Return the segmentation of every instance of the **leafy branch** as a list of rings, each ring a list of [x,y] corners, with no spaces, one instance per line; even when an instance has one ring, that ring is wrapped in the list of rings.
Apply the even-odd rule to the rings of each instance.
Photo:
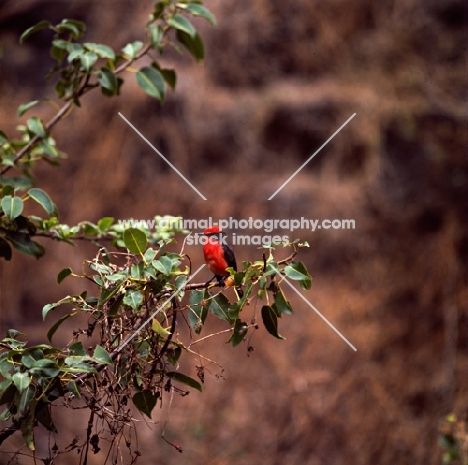
[[[20,431],[27,446],[34,451],[34,429],[37,422],[50,431],[58,432],[52,411],[59,406],[72,408],[77,403],[85,403],[95,418],[99,418],[110,432],[119,430],[136,421],[127,402],[131,402],[146,417],[151,418],[154,408],[162,402],[166,392],[188,395],[190,389],[201,391],[204,380],[204,367],[197,369],[197,379],[180,371],[180,359],[183,354],[192,355],[190,347],[203,339],[184,341],[178,325],[187,324],[192,334],[201,334],[209,313],[229,326],[217,334],[230,333],[227,341],[234,347],[247,340],[250,331],[258,329],[257,304],[262,300],[261,319],[267,332],[276,338],[283,339],[278,330],[278,320],[284,315],[292,315],[292,308],[281,288],[278,273],[296,281],[305,289],[310,288],[311,278],[300,261],[275,261],[271,249],[268,259],[255,262],[243,262],[242,271],[232,273],[233,283],[246,289],[241,299],[231,302],[222,291],[213,293],[209,283],[202,289],[195,289],[188,283],[191,272],[190,266],[184,265],[187,257],[166,250],[169,240],[155,248],[148,246],[146,233],[138,229],[128,229],[124,239],[128,253],[98,253],[95,259],[84,263],[91,273],[75,274],[68,268],[59,272],[58,283],[71,276],[92,281],[99,292],[91,296],[88,292],[67,296],[55,303],[43,307],[43,318],[47,317],[59,307],[65,305],[70,309],[52,325],[47,334],[50,343],[64,321],[83,315],[88,319],[86,327],[74,330],[72,341],[62,350],[49,344],[27,347],[19,332],[10,330],[2,342],[3,350],[0,355],[0,372],[4,379],[0,383],[0,403],[7,406],[1,416],[3,420],[11,420],[16,431]],[[0,437],[5,439],[14,432],[10,426],[0,432]],[[99,340],[87,349],[90,338]],[[293,246],[295,256],[298,245],[294,242]],[[108,405],[114,406],[114,410],[109,410]]]
[[[89,453],[98,453],[103,446],[103,436],[110,437],[107,459],[115,463],[121,461],[122,441],[127,448],[130,463],[134,463],[141,454],[132,448],[131,431],[137,421],[133,413],[135,408],[150,422],[155,408],[168,393],[186,395],[193,390],[202,391],[205,367],[217,363],[191,348],[208,338],[228,334],[227,342],[234,348],[247,340],[250,351],[250,341],[261,320],[266,331],[277,339],[284,339],[277,329],[282,316],[292,314],[292,307],[281,287],[285,278],[296,280],[303,290],[310,289],[312,280],[304,264],[296,259],[299,248],[308,245],[296,242],[284,245],[293,248],[290,256],[276,262],[273,247],[256,262],[244,261],[239,272],[232,270],[227,285],[244,290],[242,297],[232,301],[226,296],[230,294],[220,283],[191,283],[192,265],[187,253],[171,251],[176,235],[189,233],[174,226],[178,221],[166,221],[170,226],[161,226],[161,217],[155,217],[153,224],[140,224],[137,228],[109,217],[102,218],[95,224],[86,220],[72,227],[59,221],[57,206],[46,192],[35,185],[34,169],[39,160],[57,166],[62,155],[50,133],[75,107],[80,107],[85,94],[99,88],[106,98],[119,95],[124,84],[124,72],[130,72],[145,93],[163,103],[167,88],[176,88],[176,71],[162,67],[154,56],[170,46],[181,52],[185,49],[198,61],[204,58],[204,43],[188,17],[197,16],[215,24],[214,16],[200,1],[156,1],[145,28],[144,40],[127,43],[118,54],[108,45],[80,41],[85,36],[86,26],[81,20],[65,19],[55,26],[45,20],[27,29],[20,38],[21,43],[44,29],[54,32],[49,55],[57,62],[46,78],[55,80],[55,91],[62,106],[52,102],[58,111],[45,123],[35,115],[18,127],[20,139],[10,138],[0,130],[0,259],[12,260],[12,248],[40,259],[46,248],[35,239],[44,238],[75,244],[80,241],[91,241],[98,249],[95,258],[84,262],[80,273],[66,267],[58,273],[57,283],[72,278],[92,283],[95,294],[85,291],[43,306],[42,317],[47,319],[59,309],[66,310],[47,331],[48,343],[30,346],[19,331],[10,329],[0,344],[0,405],[5,406],[0,419],[10,423],[0,431],[0,444],[17,431],[34,457],[38,434],[49,434],[49,456],[40,460],[51,465],[59,455],[80,450],[80,463],[87,464]],[[55,442],[58,432],[56,411],[66,409],[89,409],[89,420],[84,439],[77,438],[60,448]],[[76,321],[70,342],[64,347],[55,347],[51,342],[58,332],[63,336],[66,321]],[[204,365],[196,367],[196,377],[182,372],[180,361],[182,355],[202,360]],[[222,321],[226,329],[194,339],[202,333],[209,315]],[[23,115],[45,99],[40,99],[18,106],[18,118]],[[45,216],[28,215],[25,211],[32,202],[41,206]],[[151,65],[132,69],[143,56],[151,59]]]
[[[204,59],[204,47],[202,39],[187,16],[201,17],[215,25],[214,16],[199,1],[174,1],[164,0],[156,3],[145,26],[145,41],[136,41],[126,44],[118,54],[108,45],[81,41],[86,33],[86,23],[72,19],[65,19],[55,26],[44,20],[26,30],[20,37],[21,44],[40,31],[49,30],[54,33],[49,54],[56,62],[46,79],[55,79],[55,91],[62,105],[57,104],[49,99],[34,100],[18,107],[18,118],[43,101],[50,101],[58,110],[46,124],[40,117],[33,116],[17,128],[22,135],[20,139],[9,138],[5,132],[0,132],[0,257],[10,261],[12,254],[12,246],[22,252],[39,258],[44,252],[44,248],[32,239],[32,235],[53,237],[42,227],[61,226],[53,218],[58,216],[57,208],[43,190],[40,199],[33,198],[43,206],[49,216],[46,220],[30,216],[22,216],[25,201],[30,200],[34,182],[33,169],[39,160],[55,165],[65,155],[57,149],[55,140],[51,136],[52,129],[75,107],[80,107],[82,97],[89,92],[99,88],[104,96],[111,97],[118,96],[125,81],[121,76],[126,70],[133,75],[144,92],[163,103],[167,87],[175,91],[176,84],[176,70],[163,68],[153,53],[162,54],[167,45],[173,47],[181,53],[185,48],[198,62]],[[150,58],[151,63],[136,70],[132,67],[144,57]],[[19,175],[9,175],[14,169]],[[20,197],[19,192],[27,192]]]

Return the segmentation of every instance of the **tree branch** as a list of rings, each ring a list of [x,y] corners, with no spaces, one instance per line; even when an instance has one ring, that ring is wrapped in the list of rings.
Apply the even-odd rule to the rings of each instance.
[[[62,119],[73,106],[73,100],[70,100],[63,106],[51,120],[44,125],[44,130],[48,132]],[[123,63],[115,69],[115,74],[121,73],[123,71],[134,62],[146,54],[152,48],[151,44],[147,43],[134,58]],[[37,135],[36,134],[16,155],[13,161],[15,166],[20,159],[24,157],[33,146],[43,138]],[[96,87],[95,85],[88,85],[88,79],[86,79],[82,87],[76,92],[76,96],[80,97]],[[7,165],[0,172],[1,176],[14,167],[11,165]],[[89,78],[90,73],[88,75]]]

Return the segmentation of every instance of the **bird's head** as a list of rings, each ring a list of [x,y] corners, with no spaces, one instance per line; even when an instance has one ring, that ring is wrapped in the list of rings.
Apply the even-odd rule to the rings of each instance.
[[[211,236],[223,234],[222,230],[219,226],[215,225],[205,229],[203,233],[203,235],[207,236]]]

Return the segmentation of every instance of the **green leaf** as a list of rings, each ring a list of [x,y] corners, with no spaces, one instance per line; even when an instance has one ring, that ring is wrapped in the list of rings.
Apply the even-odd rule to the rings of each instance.
[[[3,380],[0,384],[0,405],[13,402],[16,394],[17,390],[14,384],[13,384],[11,380]]]
[[[91,52],[95,53],[98,57],[105,58],[112,60],[115,60],[115,54],[113,50],[109,47],[103,44],[91,43],[84,43],[83,46],[88,50]]]
[[[167,336],[171,334],[171,332],[162,327],[161,323],[155,318],[154,318],[152,322],[152,330],[156,333],[163,336]]]
[[[164,79],[161,73],[156,69],[152,67],[142,67],[136,74],[136,79],[139,86],[149,95],[161,101],[164,99],[165,88],[164,85]]]
[[[87,363],[90,357],[78,357],[73,356],[65,358],[65,364],[67,365],[61,367],[61,372],[72,373],[90,373],[97,374],[97,370],[92,366]]]
[[[60,24],[59,24],[55,27],[58,29],[62,28],[70,30],[72,32],[72,36],[74,39],[78,39],[83,36],[84,33],[86,29],[86,24],[83,22],[78,20],[72,19],[63,19]]]
[[[28,191],[29,197],[41,205],[47,213],[51,216],[57,213],[57,209],[55,204],[52,201],[46,192],[41,189],[37,188],[33,188]]]
[[[30,409],[32,401],[33,403],[34,401],[35,387],[33,384],[29,384],[26,389],[24,389],[21,395],[20,401],[19,404],[19,413],[22,415],[26,414]]]
[[[14,195],[15,190],[13,186],[11,185],[5,184],[7,185],[4,185],[2,190],[3,196],[10,195]],[[1,179],[0,182],[1,184]]]
[[[282,291],[278,291],[275,297],[275,305],[278,310],[280,313],[289,315],[293,313],[291,305],[285,298],[285,297]]]
[[[4,177],[0,176],[0,181],[2,184],[11,186],[15,188],[15,189],[24,190],[31,186],[32,184],[31,180],[24,176],[6,177]],[[14,162],[13,165],[14,167]]]
[[[113,287],[109,288],[101,288],[101,293],[98,300],[98,307],[101,308],[103,304],[110,300],[119,290],[121,285],[123,281],[120,277],[119,281],[121,282],[116,282],[116,283]]]
[[[47,304],[43,306],[42,314],[43,318],[44,320],[49,311],[56,307],[60,305],[60,303],[54,303],[50,304]]]
[[[97,235],[98,233],[98,227],[92,223],[86,221],[79,224],[83,227],[83,231],[86,236],[90,236]]]
[[[159,396],[155,394],[149,390],[144,390],[135,394],[132,399],[133,403],[137,407],[139,411],[151,418],[151,413],[156,404],[157,400]]]
[[[18,331],[19,330],[13,329],[9,329],[6,334],[7,336],[7,338],[15,339],[19,336],[25,336],[25,334]]]
[[[24,355],[22,355],[21,360],[21,364],[28,369],[32,368],[36,362],[37,360],[29,351],[27,348],[24,352],[23,350]],[[43,354],[39,355],[39,359],[43,359]]]
[[[73,274],[73,272],[71,268],[67,267],[67,268],[62,269],[59,273],[57,277],[57,284],[59,284],[67,277]]]
[[[47,344],[41,344],[34,346],[29,349],[31,355],[37,360],[43,358],[44,354],[45,353],[50,354],[54,354],[59,353],[62,351],[60,349],[52,347],[51,345]]]
[[[57,26],[56,24],[56,29],[61,32],[66,31],[71,32],[71,37],[76,40],[83,36],[85,29],[86,31],[86,26],[83,22],[76,20],[64,19]]]
[[[250,282],[247,286],[243,292],[243,296],[241,297],[239,301],[231,305],[231,309],[230,313],[231,317],[239,318],[239,313],[246,304],[247,306],[249,297],[254,287],[254,283]],[[235,312],[237,312],[237,316],[235,316]]]
[[[6,235],[6,237],[13,245],[16,249],[23,253],[27,255],[31,255],[39,259],[43,254],[44,256],[45,251],[43,246],[30,239],[30,237],[28,233],[9,231]]]
[[[36,408],[35,414],[35,418],[48,430],[53,432],[58,433],[58,429],[53,421],[51,413],[51,405],[40,400]]]
[[[196,16],[200,16],[206,19],[207,20],[214,26],[216,25],[216,20],[214,15],[205,7],[201,4],[195,3],[191,3],[193,4],[188,4],[185,8],[185,10]]]
[[[7,241],[0,237],[0,257],[6,258],[5,259],[5,260],[10,261],[12,257],[12,250],[10,246]]]
[[[17,112],[18,118],[21,118],[24,114],[27,111],[41,101],[39,100],[35,100],[19,106]]]
[[[193,38],[187,33],[183,31],[179,30],[176,33],[176,37],[178,41],[182,44],[197,61],[203,61],[205,54],[203,41],[200,35],[197,32]]]
[[[152,248],[148,248],[145,253],[144,255],[144,259],[146,263],[149,263],[153,261],[158,252]]]
[[[182,353],[182,349],[180,347],[176,347],[174,348],[168,348],[165,354],[168,362],[174,366],[176,365]]]
[[[122,50],[122,51],[130,60],[134,60],[136,58],[137,54],[141,49],[143,46],[143,42],[139,41],[135,41],[126,45]]]
[[[212,314],[219,318],[232,324],[235,320],[230,317],[229,312],[230,308],[230,304],[228,300],[224,294],[218,294],[210,300],[210,310]]]
[[[208,291],[205,289],[201,289],[199,290],[193,290],[190,295],[188,306],[189,308],[188,312],[189,322],[193,330],[198,334],[200,333],[208,313],[209,304],[210,304]]]
[[[33,34],[41,30],[49,28],[52,26],[50,22],[45,20],[44,20],[31,27],[24,31],[20,37],[19,41],[22,43]]]
[[[138,310],[138,309],[141,304],[143,300],[143,296],[142,295],[139,291],[135,290],[129,290],[125,295],[124,300],[123,298],[123,303],[131,307],[134,311]]]
[[[46,138],[46,133],[44,129],[42,121],[39,117],[35,116],[32,116],[26,123],[29,130],[34,134],[42,138]]]
[[[4,131],[0,130],[0,144],[4,144],[8,142],[9,140],[7,135]]]
[[[130,252],[134,254],[139,254],[143,256],[144,251],[146,250],[147,244],[147,238],[145,233],[139,229],[133,228],[127,228],[123,234],[123,238],[125,245]]]
[[[44,320],[50,311],[51,310],[63,304],[71,302],[73,298],[72,296],[67,296],[58,301],[59,302],[44,305],[42,312],[42,316]]]
[[[300,261],[298,261],[286,266],[284,269],[285,275],[291,279],[299,281],[301,288],[305,290],[310,290],[312,283],[312,279],[307,270],[304,264]]]
[[[51,327],[47,333],[47,337],[50,343],[51,341],[53,336],[62,323],[71,317],[75,316],[78,312],[73,312],[68,314],[67,314],[58,319],[56,323]]]
[[[54,145],[46,140],[42,140],[39,145],[38,147],[46,154],[53,158],[56,158],[62,155],[63,156],[57,149]]]
[[[87,356],[87,352],[83,345],[84,344],[80,341],[76,341],[69,344],[68,349],[71,356],[78,356],[83,357]]]
[[[243,341],[248,331],[248,324],[239,319],[236,319],[232,334],[228,341],[229,343],[230,341],[233,347],[234,347],[238,345],[239,343]]]
[[[69,40],[58,39],[54,39],[52,42],[53,46],[58,49],[63,50],[70,53],[76,50],[79,50],[81,46],[82,45],[74,43],[67,41]]]
[[[18,391],[21,393],[29,386],[30,382],[30,376],[28,372],[17,372],[13,374],[12,379],[13,382]]]
[[[82,66],[85,71],[89,72],[98,59],[98,55],[93,52],[88,51],[80,55],[80,61]]]
[[[61,63],[66,55],[66,50],[60,46],[59,46],[53,41],[52,43],[53,45],[50,50],[50,56],[54,59],[59,63]],[[68,87],[68,82],[63,80],[59,80],[56,85],[55,89],[59,98],[62,98],[65,94]]]
[[[81,396],[80,391],[76,383],[72,380],[68,382],[66,386],[67,390],[73,394],[76,398],[80,398]]]
[[[30,373],[34,375],[39,374],[45,377],[49,378],[53,378],[59,375],[60,370],[56,362],[50,359],[41,359],[36,361],[32,367],[31,366]]]
[[[179,254],[175,253],[167,253],[166,256],[170,258],[172,262],[172,269],[176,268],[180,265],[182,261],[182,257]],[[187,271],[188,273],[188,270]]]
[[[21,362],[27,369],[31,368],[34,364],[36,360],[29,354],[27,353],[21,357]]]
[[[7,421],[11,418],[12,414],[12,413],[9,408],[6,408],[0,415],[0,421]],[[0,439],[0,446],[2,442]]]
[[[0,363],[0,374],[5,378],[11,378],[10,372],[14,365],[14,362],[10,360],[2,360]],[[8,352],[5,352],[1,355],[5,354],[7,356],[8,356]],[[0,392],[1,390],[1,385],[0,387]]]
[[[179,15],[176,15],[166,21],[171,26],[177,30],[179,30],[183,31],[187,33],[193,38],[194,38],[197,32],[193,25],[192,25],[188,19],[183,16]]]
[[[7,337],[0,341],[12,349],[16,350],[17,349],[22,349],[27,343],[28,342],[19,341],[17,338],[18,335],[24,335],[23,333],[19,333],[19,332],[13,329],[11,329],[7,331]]]
[[[113,223],[114,222],[114,218],[112,217],[103,217],[98,221],[97,225],[100,231],[103,232],[107,231]]]
[[[97,370],[92,366],[86,363],[76,363],[71,366],[66,367],[62,367],[60,371],[64,373],[85,373],[98,374]]]
[[[161,27],[157,25],[152,24],[148,27],[149,31],[149,39],[152,47],[156,47],[161,41],[163,37],[163,33]]]
[[[131,266],[130,271],[130,273],[131,277],[137,280],[141,279],[143,275],[144,267],[144,263],[145,262],[141,261],[136,265]]]
[[[171,69],[160,69],[160,71],[165,81],[174,92],[176,87],[176,82],[177,76],[175,70]]]
[[[194,379],[188,376],[178,372],[169,372],[165,374],[168,377],[195,389],[196,389],[201,392],[202,392],[202,387],[200,383]]]
[[[171,272],[173,267],[173,263],[171,259],[169,257],[165,256],[161,256],[158,260],[153,260],[152,264],[156,270],[157,270],[166,276],[170,275]]]
[[[185,292],[184,288],[188,279],[188,277],[184,275],[179,275],[175,280],[175,286],[178,291],[177,295],[177,299],[180,301],[182,300],[185,294]]]
[[[278,274],[279,270],[278,271],[278,266],[276,262],[272,261],[267,264],[267,267],[265,272],[262,277],[265,276],[269,276],[273,275]]]
[[[6,216],[11,220],[13,220],[21,214],[23,210],[24,206],[22,199],[18,197],[12,197],[11,195],[7,195],[2,199],[1,203],[1,207]]]
[[[34,437],[34,431],[33,433],[34,425],[34,410],[36,403],[35,401],[31,402],[30,411],[26,418],[22,420],[20,424],[20,428],[24,442],[30,450],[35,450]]]
[[[93,357],[95,360],[102,364],[106,364],[111,365],[113,364],[112,360],[109,354],[102,346],[98,345],[97,345],[94,352]]]
[[[286,339],[278,333],[278,326],[277,317],[276,313],[273,308],[265,304],[262,308],[261,313],[262,319],[265,327],[270,334],[279,339]]]
[[[106,68],[102,68],[99,77],[99,82],[101,86],[103,94],[110,97],[113,96],[118,95],[123,81],[120,77],[119,79],[116,74],[110,70]]]
[[[33,217],[28,218],[22,215],[17,216],[13,221],[15,225],[17,231],[26,232],[27,230],[30,234],[34,234],[36,230],[35,227],[34,223],[31,221]]]
[[[159,19],[162,15],[165,10],[166,7],[170,4],[170,0],[161,0],[155,4],[154,9],[150,16],[152,20]]]
[[[74,48],[69,54],[67,58],[67,60],[70,64],[73,60],[77,59],[81,59],[81,56],[85,53],[85,49],[79,44],[74,44],[78,46]]]

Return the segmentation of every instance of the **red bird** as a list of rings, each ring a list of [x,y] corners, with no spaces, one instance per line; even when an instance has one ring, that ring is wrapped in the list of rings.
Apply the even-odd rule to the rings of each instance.
[[[222,239],[222,230],[217,226],[213,226],[204,230],[204,234],[208,239],[203,248],[204,258],[208,267],[213,273],[220,284],[224,282],[225,278],[230,274],[225,270],[230,267],[237,271],[237,266],[234,252]],[[240,297],[242,297],[243,293],[241,289],[237,288],[236,289]]]

